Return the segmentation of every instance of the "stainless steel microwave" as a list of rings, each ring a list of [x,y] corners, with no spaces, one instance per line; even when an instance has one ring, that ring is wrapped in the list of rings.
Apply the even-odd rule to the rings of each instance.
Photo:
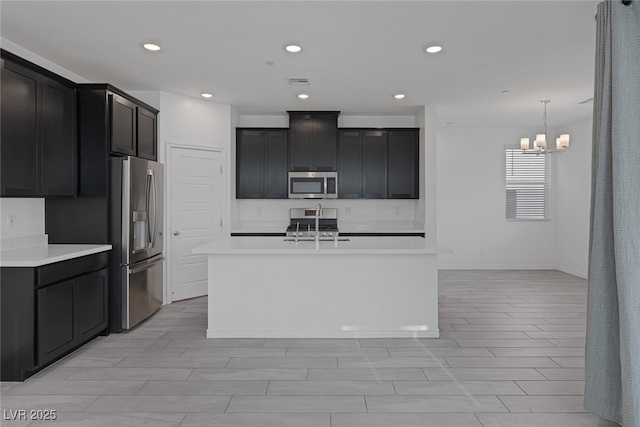
[[[337,172],[288,172],[288,199],[336,199],[338,196],[337,183]]]

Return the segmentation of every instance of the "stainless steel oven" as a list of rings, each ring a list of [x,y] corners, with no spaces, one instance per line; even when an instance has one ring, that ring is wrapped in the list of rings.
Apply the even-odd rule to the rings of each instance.
[[[336,199],[338,196],[338,189],[337,172],[289,172],[288,177],[288,199]]]

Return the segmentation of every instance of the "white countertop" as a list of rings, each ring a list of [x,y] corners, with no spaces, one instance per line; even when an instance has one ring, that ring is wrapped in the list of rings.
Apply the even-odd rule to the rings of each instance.
[[[80,257],[106,251],[112,249],[111,245],[68,244],[48,244],[7,251],[0,252],[0,267],[36,267]]]
[[[437,243],[419,237],[348,237],[349,241],[322,241],[318,243],[314,241],[285,241],[284,237],[257,237],[253,238],[241,237],[228,237],[194,248],[192,253],[203,254],[301,254],[319,253],[324,255],[329,254],[428,254],[435,255],[439,253]]]

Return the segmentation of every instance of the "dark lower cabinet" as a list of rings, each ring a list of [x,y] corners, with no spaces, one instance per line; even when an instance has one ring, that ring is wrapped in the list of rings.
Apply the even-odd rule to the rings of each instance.
[[[236,198],[287,198],[287,131],[283,129],[237,129],[236,148]]]
[[[35,268],[7,267],[0,269],[2,284],[0,289],[2,357],[1,368],[1,381],[22,381],[61,357],[102,333],[107,333],[108,323],[108,296],[107,252],[96,254]]]
[[[38,364],[45,364],[51,361],[72,349],[77,344],[77,338],[74,315],[74,310],[77,305],[74,298],[75,280],[69,280],[42,288],[37,291],[37,336]]]
[[[76,91],[73,83],[9,53],[2,49],[1,80],[1,106],[0,117],[1,123],[0,160],[1,164],[0,195],[8,197],[48,197],[75,196],[77,192],[77,166]]]

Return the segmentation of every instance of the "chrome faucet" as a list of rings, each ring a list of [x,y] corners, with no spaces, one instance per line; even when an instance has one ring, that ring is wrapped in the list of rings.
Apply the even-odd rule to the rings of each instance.
[[[315,225],[315,241],[319,243],[319,219],[321,215],[322,211],[321,208],[322,210],[321,204],[316,205]]]

